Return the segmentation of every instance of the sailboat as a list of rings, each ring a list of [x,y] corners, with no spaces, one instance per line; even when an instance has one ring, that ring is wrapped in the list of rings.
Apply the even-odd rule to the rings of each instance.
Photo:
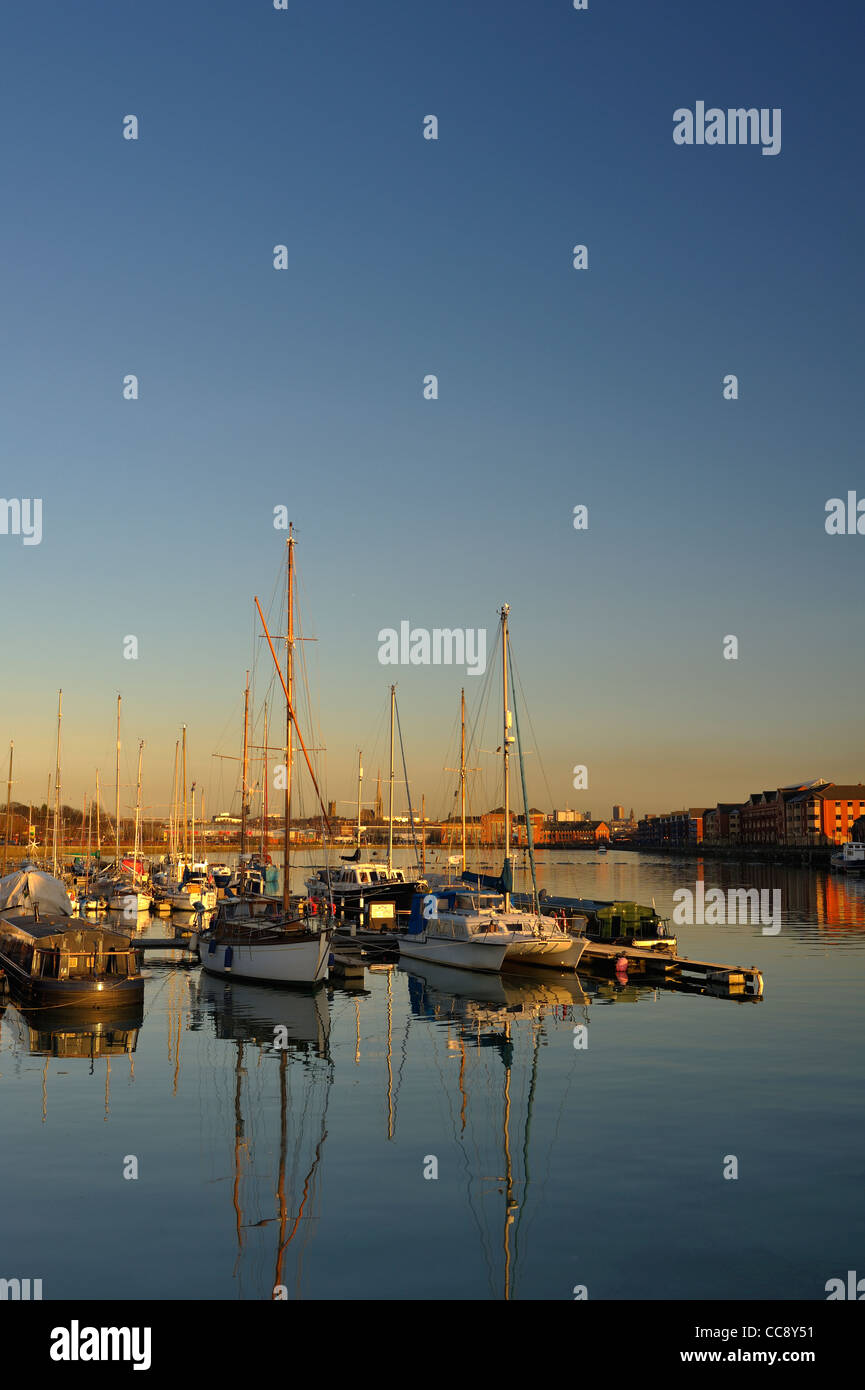
[[[319,870],[307,880],[307,889],[311,900],[326,906],[337,905],[350,917],[365,914],[372,920],[389,920],[375,909],[381,905],[392,905],[390,920],[398,920],[399,914],[408,912],[416,895],[427,891],[427,881],[420,875],[407,877],[404,870],[393,866],[394,787],[394,723],[396,711],[395,686],[390,687],[390,778],[388,851],[386,864],[371,860],[361,861],[360,788],[358,794],[358,825],[356,850],[353,855],[343,857],[343,867],[338,869],[328,866]],[[359,764],[359,785],[363,774]]]
[[[448,886],[415,898],[406,935],[400,939],[400,956],[475,969],[522,968],[528,966],[575,970],[587,946],[585,938],[567,933],[555,918],[540,913],[535,874],[534,849],[523,762],[522,745],[518,747],[533,891],[531,911],[512,905],[513,869],[511,854],[510,750],[516,738],[511,731],[516,711],[509,708],[509,604],[500,609],[502,639],[503,697],[503,761],[505,860],[500,881],[501,892],[482,891],[479,877],[464,873],[464,880],[476,879],[474,891],[467,884]],[[498,964],[490,947],[495,940],[502,956]],[[460,773],[464,779],[464,753]],[[519,721],[516,725],[518,743]]]
[[[137,783],[137,793],[133,851],[130,880],[117,880],[116,886],[110,891],[107,899],[109,910],[119,910],[126,916],[134,916],[140,911],[148,910],[151,903],[151,894],[142,880],[139,852],[140,844],[141,776],[144,741],[139,740],[139,749]]]
[[[290,897],[291,773],[295,730],[327,825],[327,816],[293,705],[294,645],[294,534],[290,525],[287,546],[287,604],[286,671],[283,675],[259,601],[254,599],[286,700],[286,775],[285,779],[283,900],[255,898],[225,898],[208,929],[197,932],[197,943],[203,968],[208,973],[264,983],[311,986],[322,982],[327,971],[332,930],[319,928],[322,917],[303,918]],[[241,841],[241,885],[243,889],[247,796],[247,745],[248,693],[245,714]]]

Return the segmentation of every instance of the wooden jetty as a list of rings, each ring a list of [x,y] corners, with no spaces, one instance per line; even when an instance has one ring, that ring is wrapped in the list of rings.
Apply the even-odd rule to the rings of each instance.
[[[580,963],[580,969],[588,972],[617,973],[617,966],[622,962],[621,974],[626,967],[628,976],[644,976],[647,980],[727,997],[761,999],[763,992],[763,974],[755,967],[741,967],[690,959],[668,951],[646,949],[589,940]]]

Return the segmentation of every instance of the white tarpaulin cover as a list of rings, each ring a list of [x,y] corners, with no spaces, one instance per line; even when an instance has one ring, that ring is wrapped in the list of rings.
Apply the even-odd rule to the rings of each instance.
[[[44,914],[60,913],[71,916],[73,908],[64,885],[60,880],[46,873],[35,870],[19,870],[0,878],[0,909],[20,908],[27,913],[35,906]]]

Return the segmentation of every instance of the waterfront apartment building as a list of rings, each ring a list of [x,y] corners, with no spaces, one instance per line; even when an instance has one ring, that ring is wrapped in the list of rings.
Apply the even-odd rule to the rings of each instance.
[[[703,839],[706,844],[733,845],[756,848],[773,845],[788,845],[796,847],[837,845],[856,837],[854,823],[865,814],[865,784],[833,784],[821,778],[782,787],[754,792],[741,804],[721,803],[705,811],[703,819]],[[675,839],[674,821],[681,822],[682,812],[664,817],[654,816],[641,819],[638,842],[662,846],[681,842],[682,826],[677,826],[679,841]]]
[[[738,827],[740,807],[738,803],[719,803],[714,807],[706,810],[703,820],[703,837],[705,843],[720,843],[727,842],[731,837],[731,816],[735,817],[736,833],[738,839]]]
[[[800,846],[838,845],[856,838],[853,825],[865,812],[865,784],[835,784],[829,783],[803,789],[787,803],[785,833],[787,843]]]
[[[692,846],[703,842],[704,834],[703,824],[706,808],[700,807],[691,807],[659,815],[649,814],[639,820],[637,827],[637,843],[648,847],[669,848]]]

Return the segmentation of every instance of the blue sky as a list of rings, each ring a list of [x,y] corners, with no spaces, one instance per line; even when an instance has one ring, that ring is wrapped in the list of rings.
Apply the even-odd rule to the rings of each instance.
[[[221,797],[211,751],[233,752],[239,693],[252,646],[252,594],[270,595],[284,550],[272,507],[285,503],[298,529],[306,631],[316,634],[315,668],[330,795],[351,797],[355,747],[370,744],[395,675],[415,792],[439,787],[462,677],[451,669],[379,666],[377,634],[385,626],[494,627],[501,601],[512,604],[512,632],[552,800],[608,814],[613,799],[647,810],[733,798],[804,776],[862,779],[860,595],[864,538],[825,535],[825,500],[865,486],[861,463],[863,198],[858,130],[862,14],[856,5],[639,3],[450,3],[210,4],[96,4],[9,5],[2,16],[2,112],[3,496],[43,498],[43,543],[0,535],[0,579],[8,628],[0,696],[0,741],[16,738],[17,795],[41,800],[51,765],[57,687],[64,686],[64,791],[76,802],[112,764],[114,695],[124,693],[126,760],[145,737],[149,804],[167,801],[176,733],[187,721],[199,780]],[[769,159],[752,147],[676,147],[672,139],[674,109],[706,105],[782,108],[782,153]],[[589,791],[571,791],[573,764],[589,765]],[[122,400],[122,377],[139,375],[140,400]],[[721,659],[725,634],[739,635],[739,662]],[[722,400],[722,378],[737,373],[740,400]],[[589,270],[571,268],[574,244],[589,246]],[[274,244],[289,246],[289,270],[272,269]],[[139,636],[139,661],[123,660],[122,638]],[[589,530],[573,531],[575,504],[589,506]],[[439,400],[422,399],[425,374],[439,376]],[[126,114],[139,116],[140,139],[121,138]],[[439,116],[439,140],[421,138],[426,114]],[[532,799],[548,799],[532,771]]]

